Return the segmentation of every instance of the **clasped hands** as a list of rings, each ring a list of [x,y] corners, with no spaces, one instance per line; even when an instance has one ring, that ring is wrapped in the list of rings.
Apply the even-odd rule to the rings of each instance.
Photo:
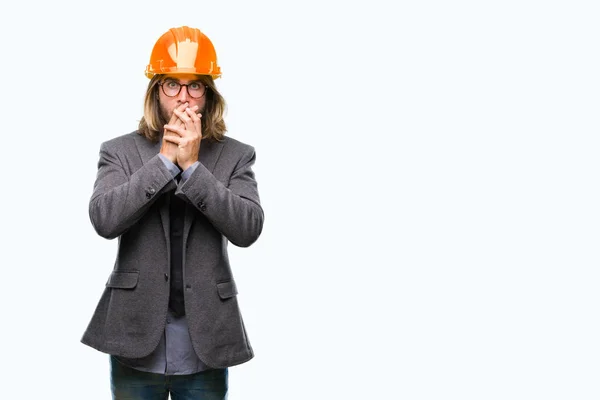
[[[196,114],[198,106],[191,107],[190,109],[188,103],[183,103],[174,110],[170,120],[164,127],[164,131],[160,153],[184,170],[197,161],[202,137],[201,124],[201,115]]]

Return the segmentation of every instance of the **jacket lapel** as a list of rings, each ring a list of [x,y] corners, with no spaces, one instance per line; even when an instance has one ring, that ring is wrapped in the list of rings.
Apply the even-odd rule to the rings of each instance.
[[[142,164],[144,164],[150,160],[153,157],[159,153],[161,145],[160,140],[156,143],[151,142],[142,135],[136,134],[134,137],[134,141],[136,145],[141,158]]]

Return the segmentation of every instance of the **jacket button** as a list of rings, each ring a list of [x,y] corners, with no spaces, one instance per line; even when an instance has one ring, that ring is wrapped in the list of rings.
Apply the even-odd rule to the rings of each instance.
[[[206,206],[203,202],[199,202],[197,205],[198,207],[201,211],[205,211],[206,210]]]
[[[165,273],[164,275],[165,281],[168,281],[168,274]]]
[[[149,188],[147,189],[146,190],[146,198],[149,199],[151,198],[154,193],[155,195],[156,190],[153,188]]]

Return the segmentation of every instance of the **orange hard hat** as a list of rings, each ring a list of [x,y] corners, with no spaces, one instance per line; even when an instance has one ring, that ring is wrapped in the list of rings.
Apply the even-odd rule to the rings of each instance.
[[[217,61],[216,53],[213,45],[209,38],[198,29],[183,26],[176,28],[171,28],[159,38],[154,46],[150,59],[150,62],[146,68],[145,74],[148,78],[152,78],[156,74],[191,74],[210,75],[215,79],[221,76],[221,71]]]

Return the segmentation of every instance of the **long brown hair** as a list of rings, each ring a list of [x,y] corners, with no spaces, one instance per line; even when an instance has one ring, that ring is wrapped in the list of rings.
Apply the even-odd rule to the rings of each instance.
[[[227,130],[224,119],[224,115],[226,110],[226,102],[215,86],[214,79],[209,75],[200,75],[198,79],[208,87],[204,96],[207,96],[205,108],[201,116],[202,134],[203,139],[218,141],[222,140]],[[144,114],[139,123],[138,128],[138,133],[153,142],[157,142],[162,132],[163,127],[167,122],[161,112],[158,92],[160,83],[165,75],[155,75],[149,82],[144,101]]]

